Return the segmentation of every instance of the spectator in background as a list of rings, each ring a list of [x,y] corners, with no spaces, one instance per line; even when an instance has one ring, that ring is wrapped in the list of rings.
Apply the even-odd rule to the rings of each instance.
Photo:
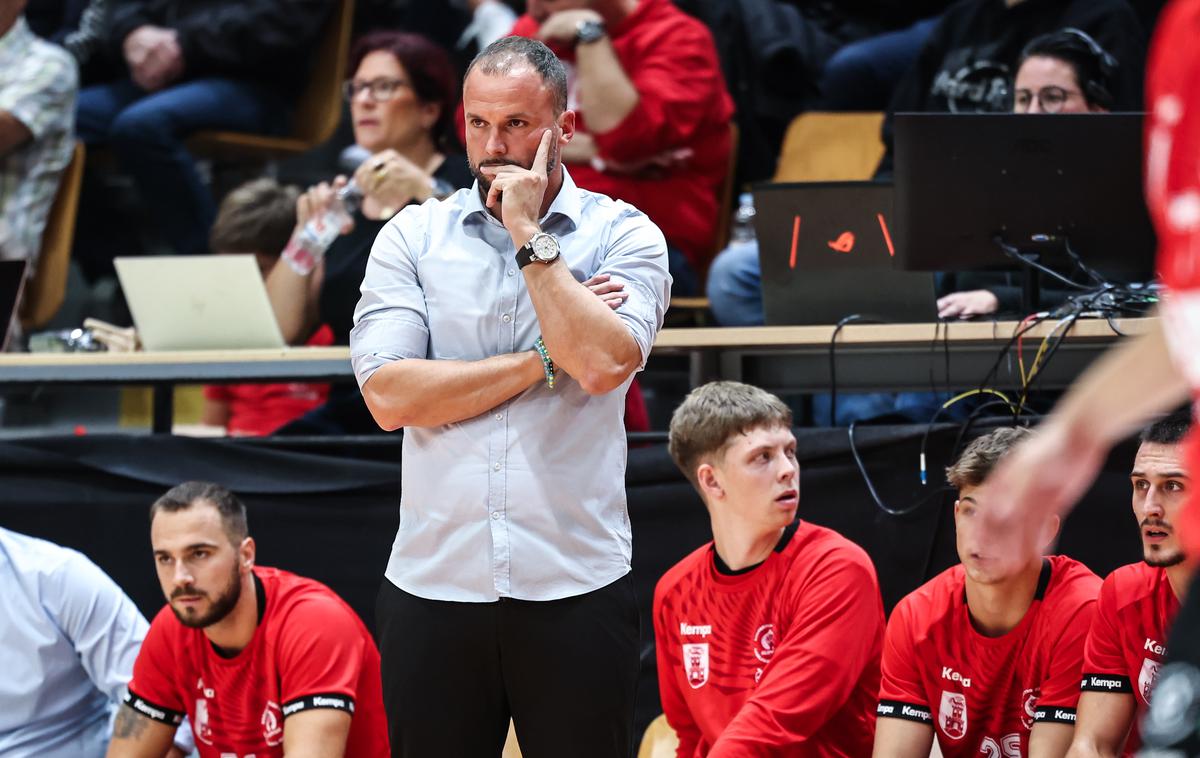
[[[1033,39],[1022,52],[1013,86],[1012,108],[1015,113],[1105,113],[1112,109],[1115,102],[1112,94],[1119,71],[1118,63],[1086,33],[1077,29],[1062,29]],[[1022,316],[1022,272],[954,272],[946,277],[956,290],[937,299],[938,318],[968,318],[1002,312]],[[1049,282],[1039,292],[1039,306],[1054,308],[1064,303],[1073,292]]]
[[[678,756],[724,758],[739,756],[866,756],[870,751],[875,723],[874,708],[879,686],[884,616],[875,570],[865,551],[834,531],[796,519],[801,487],[790,410],[778,398],[758,388],[735,382],[712,382],[692,391],[674,414],[670,425],[669,452],[708,508],[714,538],[671,568],[656,585],[653,612],[660,695],[667,720],[680,738]]]
[[[211,232],[210,245],[213,254],[253,254],[264,279],[268,276],[292,233],[296,218],[296,204],[300,192],[293,186],[280,186],[274,179],[262,178],[247,183],[230,192],[222,202]],[[232,436],[258,436],[270,434],[278,428],[322,404],[328,395],[328,385],[292,382],[280,384],[227,384],[206,386],[204,390],[205,401],[202,420],[204,424],[224,427]],[[305,343],[310,346],[322,346],[333,343],[329,327],[320,327]]]
[[[113,713],[125,695],[139,650],[149,626],[136,606],[102,569],[77,551],[0,528],[0,670],[5,672],[0,694],[0,754],[8,758],[101,758],[107,749]],[[190,735],[184,726],[174,738],[182,752],[171,751],[172,757],[191,751]],[[165,745],[172,743],[168,732]]]
[[[887,150],[877,173],[889,177],[893,168],[891,115],[897,112],[1000,112],[1012,108],[1009,87],[1021,52],[1032,38],[1067,27],[1083,30],[1116,59],[1118,71],[1112,82],[1112,110],[1141,111],[1146,38],[1137,16],[1125,0],[964,0],[946,11],[893,95],[883,127],[883,139]]]
[[[75,62],[65,50],[34,37],[23,17],[24,0],[10,0],[0,4],[0,259],[25,259],[36,265],[46,220],[63,171],[70,161],[73,148],[72,134],[73,114],[78,82]]]
[[[107,26],[111,16],[113,0],[29,0],[26,10],[26,17],[31,30],[38,35],[65,48],[77,61],[80,71],[80,80],[83,85],[90,84],[113,75],[113,63],[105,49]]]
[[[314,42],[333,5],[325,0],[156,0],[128,0],[114,8],[107,41],[114,58],[124,60],[127,74],[115,80],[85,88],[78,97],[77,128],[87,145],[107,144],[114,150],[122,169],[132,176],[142,202],[172,249],[179,254],[203,253],[207,248],[208,233],[215,214],[215,204],[183,142],[187,136],[201,129],[220,129],[269,134],[283,131],[291,101],[306,83]]]
[[[579,187],[628,202],[647,214],[663,232],[668,242],[674,295],[694,295],[700,292],[700,279],[711,261],[718,222],[720,193],[731,159],[730,123],[733,111],[710,32],[702,23],[676,9],[669,0],[529,0],[527,14],[517,21],[512,34],[541,39],[569,66],[569,108],[577,113],[575,138],[562,150],[562,159]]]
[[[409,204],[447,196],[474,181],[454,130],[453,120],[458,100],[455,73],[446,51],[422,36],[382,30],[362,37],[353,47],[349,68],[354,74],[346,83],[346,96],[350,103],[355,141],[369,155],[354,177],[365,194],[361,208],[353,213],[353,226],[336,239],[313,269],[303,273],[288,263],[274,267],[267,279],[268,294],[285,340],[290,344],[304,344],[321,324],[329,324],[334,344],[346,345],[372,245],[381,229],[398,210]],[[327,403],[284,431],[291,433],[375,433],[379,431],[354,385],[334,385]],[[324,182],[299,197],[296,233],[317,209],[325,209],[336,190]]]
[[[387,725],[383,711],[379,653],[368,630],[352,609],[329,588],[313,580],[256,564],[256,544],[248,532],[245,506],[231,491],[212,483],[186,482],[167,491],[150,508],[150,537],[157,576],[167,603],[155,616],[136,659],[126,698],[115,720],[108,758],[161,757],[186,713],[204,758],[221,756],[385,758],[389,755]]]
[[[1015,113],[1085,113],[1106,112],[1114,107],[1116,100],[1113,93],[1121,77],[1121,70],[1116,60],[1085,32],[1068,28],[1036,37],[1022,50],[1012,88],[1015,93],[1009,106]],[[717,321],[726,326],[758,325],[763,323],[761,280],[757,243],[732,244],[717,257],[708,278],[708,295]],[[1000,272],[959,273],[945,277],[947,289],[957,289],[939,298],[937,305],[940,318],[972,317],[1001,311],[1019,313],[1022,295],[1021,274]],[[1040,302],[1047,307],[1054,307],[1065,301],[1070,292],[1052,284],[1042,289]]]

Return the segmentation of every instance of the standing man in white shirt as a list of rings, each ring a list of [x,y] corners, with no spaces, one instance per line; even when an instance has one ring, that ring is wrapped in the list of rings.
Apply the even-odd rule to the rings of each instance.
[[[367,404],[382,428],[404,428],[400,525],[379,598],[377,620],[393,756],[499,756],[511,715],[525,757],[631,755],[634,694],[639,662],[639,620],[630,580],[631,536],[624,489],[626,449],[622,418],[626,388],[647,357],[669,300],[670,280],[664,236],[641,212],[626,204],[577,188],[558,157],[575,132],[575,114],[566,108],[566,72],[561,62],[541,42],[510,36],[487,47],[469,67],[463,86],[468,158],[477,183],[445,199],[403,209],[379,234],[368,266],[351,338],[352,361]],[[626,298],[615,311],[580,283],[601,274]]]
[[[148,623],[137,608],[114,581],[84,555],[52,543],[0,528],[0,755],[10,758],[98,758],[105,754],[111,733],[112,715],[124,696]],[[169,756],[180,756],[191,750],[190,728],[186,725],[176,732],[176,744]]]

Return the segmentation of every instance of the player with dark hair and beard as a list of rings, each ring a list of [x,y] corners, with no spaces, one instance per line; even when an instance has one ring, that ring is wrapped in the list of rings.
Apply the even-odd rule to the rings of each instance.
[[[1168,416],[1144,430],[1131,474],[1133,510],[1142,541],[1144,561],[1117,568],[1103,582],[1096,612],[1085,647],[1082,692],[1077,708],[1078,720],[1070,757],[1134,755],[1140,744],[1137,722],[1148,706],[1157,674],[1165,658],[1167,635],[1191,580],[1194,567],[1184,563],[1185,556],[1175,536],[1174,522],[1190,491],[1190,478],[1181,444],[1190,427],[1190,414],[1186,409]]]
[[[384,758],[390,751],[383,712],[379,654],[368,631],[353,610],[324,585],[281,570],[255,566],[256,545],[248,533],[245,508],[232,492],[216,484],[189,481],[170,490],[151,505],[151,541],[160,584],[168,604],[154,619],[138,654],[124,707],[117,713],[108,758],[161,758],[170,747],[172,735],[185,714],[189,717],[201,758],[254,755],[259,758],[342,757]]]

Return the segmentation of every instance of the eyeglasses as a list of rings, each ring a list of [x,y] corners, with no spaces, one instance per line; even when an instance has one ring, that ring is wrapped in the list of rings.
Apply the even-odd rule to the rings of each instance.
[[[1043,112],[1050,113],[1059,113],[1072,96],[1082,96],[1080,92],[1056,86],[1046,86],[1034,92],[1028,89],[1017,89],[1015,93],[1014,110],[1019,113],[1025,113],[1029,111],[1035,96]]]
[[[406,80],[393,78],[377,78],[369,81],[360,81],[348,80],[343,83],[343,95],[347,101],[353,101],[358,94],[365,90],[373,101],[378,102],[388,101],[396,96],[401,88],[408,86]]]

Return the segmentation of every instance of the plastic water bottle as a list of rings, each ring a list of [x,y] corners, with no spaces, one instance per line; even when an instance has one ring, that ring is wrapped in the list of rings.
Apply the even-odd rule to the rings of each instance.
[[[739,204],[734,217],[734,223],[731,235],[731,243],[753,243],[756,239],[754,220],[756,212],[752,193],[747,192],[739,194]]]
[[[309,219],[301,230],[293,236],[282,256],[292,268],[302,275],[310,273],[327,250],[341,233],[342,228],[352,220],[352,215],[362,201],[362,192],[352,179],[347,184],[340,188],[326,211]]]

